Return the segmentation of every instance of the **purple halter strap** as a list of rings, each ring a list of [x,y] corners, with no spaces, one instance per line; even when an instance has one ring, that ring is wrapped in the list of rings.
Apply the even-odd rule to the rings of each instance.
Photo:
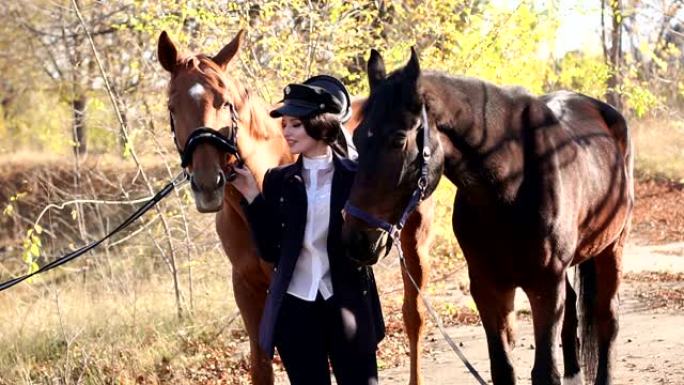
[[[377,218],[347,201],[344,208],[348,214],[362,220],[372,228],[378,228],[387,232],[393,238],[398,237],[409,216],[416,208],[425,197],[425,191],[427,187],[428,169],[428,161],[431,156],[431,151],[429,148],[429,125],[425,105],[423,105],[421,112],[421,124],[423,132],[423,139],[422,148],[420,154],[422,163],[418,183],[411,196],[407,205],[403,211],[398,222],[393,224],[381,219]]]

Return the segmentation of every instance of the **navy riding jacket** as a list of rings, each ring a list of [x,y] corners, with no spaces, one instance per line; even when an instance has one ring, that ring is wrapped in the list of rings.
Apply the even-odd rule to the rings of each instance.
[[[279,312],[301,250],[305,231],[307,211],[307,196],[304,182],[301,176],[302,157],[297,162],[268,170],[264,178],[263,193],[256,197],[249,205],[243,199],[243,206],[256,244],[260,255],[263,259],[274,264],[272,277],[259,329],[259,346],[272,358],[274,350],[274,334]],[[348,258],[341,242],[342,210],[349,194],[356,170],[356,162],[333,155],[334,172],[331,189],[330,210],[330,217],[327,246],[333,290],[333,300],[341,307],[351,312],[356,319],[357,327],[366,329],[357,331],[364,335],[375,336],[367,341],[374,348],[385,336],[385,328],[379,299],[371,267],[360,267]]]

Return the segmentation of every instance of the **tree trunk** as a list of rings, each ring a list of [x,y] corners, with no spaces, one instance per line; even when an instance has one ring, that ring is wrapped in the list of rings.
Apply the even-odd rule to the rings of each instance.
[[[607,0],[612,14],[612,27],[610,37],[611,47],[606,49],[606,43],[604,38],[604,54],[606,63],[610,66],[611,74],[607,81],[608,89],[606,95],[607,102],[618,109],[623,109],[620,89],[622,84],[621,68],[622,56],[622,27],[623,21],[622,4],[622,0]],[[602,0],[602,20],[605,7],[606,0]],[[604,37],[605,35],[605,23],[604,25]]]
[[[87,99],[85,95],[81,94],[76,96],[72,102],[73,114],[73,132],[74,152],[79,155],[84,155],[87,151],[87,141],[85,119],[85,111]]]

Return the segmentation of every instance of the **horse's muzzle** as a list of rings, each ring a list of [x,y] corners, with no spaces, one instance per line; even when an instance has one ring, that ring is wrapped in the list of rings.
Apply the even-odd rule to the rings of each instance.
[[[360,229],[348,226],[344,226],[342,234],[342,241],[346,247],[347,257],[361,265],[373,265],[383,258],[387,256],[392,246],[392,239],[386,231],[375,229]]]
[[[226,175],[221,169],[214,173],[193,173],[190,178],[190,182],[197,210],[201,213],[206,213],[217,212],[222,208],[224,197],[224,193],[226,181]]]

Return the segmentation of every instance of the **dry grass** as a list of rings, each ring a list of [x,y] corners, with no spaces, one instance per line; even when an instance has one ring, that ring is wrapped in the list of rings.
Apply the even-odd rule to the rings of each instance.
[[[668,179],[679,182],[684,182],[684,119],[673,115],[667,118],[648,118],[632,123],[632,127],[635,151],[635,167],[640,177],[651,178],[655,177]]]
[[[80,274],[71,274],[70,281],[57,285],[38,281],[31,284],[24,284],[0,295],[0,345],[4,347],[0,353],[0,384],[65,384],[192,383],[189,379],[205,360],[205,352],[194,348],[199,345],[236,353],[234,360],[242,360],[236,345],[244,338],[241,321],[237,317],[224,256],[219,252],[196,261],[193,273],[193,310],[179,321],[170,277],[163,270],[151,275],[136,272],[131,266],[121,266],[111,277],[105,268],[90,270],[85,278]],[[185,302],[188,307],[190,299],[185,289]],[[225,366],[236,365],[226,358]],[[183,283],[187,289],[187,269]],[[151,261],[136,261],[143,265]]]
[[[190,308],[188,273],[192,268],[193,281],[192,312],[179,320],[170,276],[155,247],[149,244],[149,236],[161,234],[160,226],[153,226],[121,247],[111,249],[109,254],[91,255],[30,284],[25,283],[0,295],[0,385],[35,384],[246,384],[245,335],[234,304],[227,260],[218,246],[212,227],[212,216],[198,216],[185,196],[185,202],[195,249],[190,263],[184,255],[179,262],[185,307]],[[451,231],[451,207],[456,187],[444,179],[433,197],[436,201],[436,235],[430,263],[432,267],[430,290],[443,317],[452,322],[464,322],[462,318],[472,314],[460,308],[456,309],[441,293],[461,290],[457,279],[463,268],[462,257]],[[636,165],[639,175],[684,180],[684,125],[677,120],[647,119],[632,124],[636,151]],[[390,257],[378,266],[377,271],[390,334],[381,347],[380,361],[382,368],[407,364],[407,348],[401,325],[401,308],[402,286],[396,259]],[[8,175],[32,175],[37,170],[50,174],[49,182],[61,181],[67,187],[71,182],[67,172],[73,167],[72,159],[34,153],[12,154],[0,169],[0,180]],[[118,186],[130,186],[132,163],[106,156],[88,158],[84,164],[84,170],[97,170],[98,175],[92,176],[96,197],[114,197],[118,189],[97,183],[99,176],[106,176]],[[176,200],[167,206],[177,248],[181,248],[184,241],[176,207],[180,201]],[[157,170],[155,174],[160,184],[165,177],[165,167],[153,158],[142,160],[146,167]],[[147,195],[139,185],[131,196]],[[31,205],[25,204],[26,217],[31,219]],[[10,253],[5,257],[14,260],[19,258]],[[0,275],[6,276],[8,272],[0,267]],[[70,192],[64,187],[63,196],[68,197]],[[47,249],[46,253],[52,255],[57,251]]]
[[[161,254],[169,255],[169,243],[156,213],[149,213],[129,231],[117,237],[132,236],[122,246],[102,247],[65,267],[46,274],[31,283],[26,282],[0,294],[0,380],[0,385],[29,384],[205,384],[204,378],[225,379],[220,383],[237,384],[245,379],[244,341],[245,334],[233,300],[229,265],[213,230],[213,216],[198,215],[184,192],[178,197],[172,196],[161,206],[172,236],[170,243],[175,251],[182,295],[183,319],[178,318],[173,281]],[[47,156],[39,159],[34,153],[14,155],[4,166],[0,175],[0,196],[9,196],[20,188],[28,193],[15,203],[12,215],[4,215],[19,230],[2,234],[4,240],[22,239],[32,220],[45,205],[73,199],[71,181],[72,165],[69,159]],[[82,164],[82,178],[90,188],[85,198],[118,200],[138,198],[149,194],[141,184],[131,163],[107,157],[91,157]],[[65,249],[86,243],[74,230],[76,223],[67,210],[54,210],[44,218],[40,264],[53,259]],[[88,237],[99,237],[104,225],[110,228],[133,210],[133,206],[98,207],[92,205],[83,208]],[[27,269],[20,258],[21,244],[0,249],[0,277],[6,279]],[[156,186],[166,179],[164,166],[153,160],[145,165]],[[186,248],[185,222],[179,210],[181,204],[184,208],[189,226],[190,251]],[[134,233],[142,225],[143,231]]]

